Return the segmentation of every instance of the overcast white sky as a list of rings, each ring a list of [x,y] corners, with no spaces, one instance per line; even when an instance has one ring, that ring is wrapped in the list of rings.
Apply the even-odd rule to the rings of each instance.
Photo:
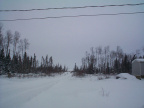
[[[129,53],[133,52],[137,49],[140,49],[144,44],[144,14],[136,14],[134,15],[128,15],[108,16],[88,17],[70,18],[54,19],[36,20],[26,21],[6,22],[2,22],[4,26],[4,31],[9,29],[13,32],[18,30],[21,34],[21,38],[27,38],[30,43],[30,47],[28,51],[29,56],[36,53],[38,59],[41,60],[41,56],[50,55],[48,56],[53,56],[54,61],[55,65],[57,63],[68,66],[71,70],[76,62],[79,66],[81,63],[81,58],[85,55],[85,51],[89,51],[90,47],[105,46],[109,45],[111,49],[115,49],[117,45],[121,46],[124,51]],[[121,4],[141,3],[144,2],[143,0],[0,0],[0,10],[9,9],[26,9],[39,8],[62,7],[81,6],[98,5]],[[91,14],[115,13],[129,12],[144,11],[144,5],[140,6],[115,7],[96,8],[76,9],[72,10],[66,9],[68,10],[56,10],[42,11],[20,12],[0,12],[0,20],[7,19],[13,19],[26,18],[39,17],[62,16],[70,15]]]

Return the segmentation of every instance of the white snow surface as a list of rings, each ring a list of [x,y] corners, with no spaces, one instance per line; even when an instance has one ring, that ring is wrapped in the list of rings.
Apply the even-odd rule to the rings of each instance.
[[[139,80],[128,74],[120,74],[121,77],[127,77],[127,79],[116,79],[113,77],[106,79],[98,80],[98,76],[93,76],[89,75],[82,78],[72,77],[71,73],[68,72],[61,75],[58,75],[54,77],[32,78],[25,78],[21,79],[17,78],[6,78],[0,77],[0,108],[144,108],[144,80]]]
[[[120,79],[125,79],[132,80],[136,80],[138,79],[134,76],[127,73],[121,73],[116,76],[120,77]]]

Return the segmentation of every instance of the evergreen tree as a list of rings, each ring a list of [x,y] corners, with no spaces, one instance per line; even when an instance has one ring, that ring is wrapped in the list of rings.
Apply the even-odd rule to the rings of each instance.
[[[122,71],[125,72],[129,72],[130,70],[130,62],[128,61],[128,57],[125,53],[125,55],[122,62]]]
[[[9,52],[6,56],[4,63],[5,67],[4,71],[7,73],[11,71],[10,62],[11,62],[10,51],[9,49]]]
[[[18,56],[14,54],[12,59],[11,62],[11,71],[14,73],[18,71]]]
[[[5,68],[4,64],[5,58],[4,52],[4,49],[2,49],[0,53],[0,73],[2,74],[4,71],[4,66]]]
[[[76,72],[77,71],[77,67],[75,62],[75,65],[73,71]]]
[[[23,61],[23,72],[26,73],[27,71],[27,53],[25,51]]]
[[[53,62],[52,55],[49,59],[50,68],[51,66],[52,68]]]
[[[19,54],[18,61],[18,72],[21,73],[22,73],[23,67],[23,65],[22,60],[20,55]]]
[[[88,67],[88,69],[87,73],[90,74],[94,74],[93,62],[91,62]]]
[[[30,61],[28,62],[30,62],[29,65],[29,72],[33,72],[32,71],[33,59],[31,55]]]
[[[33,66],[33,71],[36,72],[36,56],[34,52],[33,63],[32,62]]]

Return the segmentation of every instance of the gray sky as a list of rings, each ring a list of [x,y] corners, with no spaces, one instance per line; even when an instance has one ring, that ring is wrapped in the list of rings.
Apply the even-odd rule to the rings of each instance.
[[[28,52],[29,55],[36,53],[38,59],[41,60],[41,56],[50,55],[48,56],[53,56],[54,61],[55,65],[57,63],[68,66],[71,70],[76,62],[80,66],[81,62],[81,58],[84,56],[86,51],[89,51],[90,47],[105,46],[109,45],[111,49],[115,49],[117,45],[121,46],[124,51],[128,53],[133,53],[136,49],[140,49],[144,44],[144,14],[137,14],[133,15],[129,15],[107,16],[89,17],[69,18],[54,19],[36,20],[26,21],[6,22],[2,22],[4,26],[4,31],[9,29],[13,31],[11,32],[18,31],[21,33],[21,38],[28,38],[30,45]],[[9,9],[23,9],[42,8],[46,8],[80,6],[98,5],[121,4],[141,3],[144,2],[143,0],[0,0],[0,10]],[[71,9],[63,10],[36,11],[26,12],[0,12],[0,20],[7,19],[13,19],[26,18],[39,17],[62,16],[74,15],[87,14],[95,14],[112,13],[133,12],[140,11],[144,11],[144,5],[140,6],[115,7],[95,8],[77,9],[69,10]]]

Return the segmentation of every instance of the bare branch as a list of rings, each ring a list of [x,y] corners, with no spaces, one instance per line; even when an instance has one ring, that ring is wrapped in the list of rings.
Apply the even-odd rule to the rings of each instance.
[[[28,39],[25,38],[24,41],[24,45],[25,53],[26,51],[29,47],[30,43],[29,44]]]

